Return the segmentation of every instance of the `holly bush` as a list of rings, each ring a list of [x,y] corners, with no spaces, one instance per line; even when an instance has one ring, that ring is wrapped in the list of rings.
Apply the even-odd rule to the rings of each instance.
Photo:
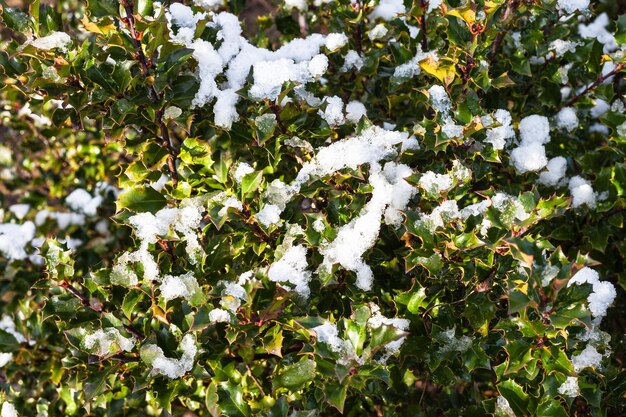
[[[626,374],[624,370],[625,306],[626,117],[625,112],[626,18],[622,2],[578,0],[288,0],[284,1],[198,0],[175,3],[146,0],[74,0],[1,2],[0,245],[0,383],[1,416],[312,416],[316,415],[435,416],[619,416],[625,414]]]

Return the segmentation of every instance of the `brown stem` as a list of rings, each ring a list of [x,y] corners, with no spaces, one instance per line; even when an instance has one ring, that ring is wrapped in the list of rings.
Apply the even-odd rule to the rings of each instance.
[[[490,63],[492,64],[496,57],[503,41],[505,37],[508,32],[508,29],[502,29],[498,34],[495,39],[490,52],[489,57]],[[500,19],[500,24],[507,25],[512,16],[516,10],[519,6],[520,0],[509,0],[507,7],[504,12]]]
[[[136,60],[140,64],[142,76],[146,79],[149,75],[149,62],[143,50],[140,38],[135,29],[135,19],[133,13],[133,0],[119,0],[124,9],[126,14],[126,18],[122,20],[127,26],[131,36],[131,40],[135,49]],[[169,155],[167,159],[168,168],[173,186],[176,187],[178,182],[178,176],[176,166],[177,153],[175,145],[170,137],[169,132],[163,118],[163,112],[160,108],[155,115],[158,124],[163,146],[167,149]],[[156,103],[160,102],[161,98],[152,84],[148,85],[148,93],[151,100]]]
[[[565,107],[570,106],[580,99],[581,97],[585,95],[591,90],[595,88],[611,77],[615,75],[619,72],[626,67],[626,62],[622,62],[616,66],[613,70],[608,73],[603,75],[601,73],[598,77],[594,82],[583,89],[580,93],[576,94],[571,98],[567,102]]]
[[[61,281],[59,285],[67,290],[74,296],[81,301],[82,305],[89,308],[93,311],[100,315],[106,311],[101,308],[99,308],[92,305],[89,301],[89,299],[70,283],[66,281]],[[133,327],[130,325],[124,325],[125,330],[134,335],[137,339],[142,340],[146,338],[143,335]]]
[[[421,41],[422,43],[422,48],[425,52],[426,51],[428,50],[427,27],[426,18],[426,11],[428,3],[428,1],[426,0],[420,0],[420,6],[422,9],[422,14],[420,22],[422,37]]]

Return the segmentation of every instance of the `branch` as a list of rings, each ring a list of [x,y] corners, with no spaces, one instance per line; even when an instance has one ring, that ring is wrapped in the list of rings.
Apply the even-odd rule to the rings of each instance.
[[[136,60],[140,64],[142,77],[147,78],[149,75],[149,65],[148,60],[143,51],[142,45],[140,40],[141,38],[135,29],[135,19],[133,13],[133,0],[119,0],[124,9],[126,14],[126,18],[122,20],[127,26],[131,36],[131,40],[135,49]],[[163,146],[167,149],[168,153],[167,163],[170,176],[174,187],[176,187],[178,182],[178,176],[176,168],[177,150],[170,136],[166,125],[163,119],[163,110],[159,109],[155,115],[158,124]],[[151,100],[156,103],[160,102],[161,98],[152,84],[148,85],[148,93]]]
[[[81,301],[82,305],[89,308],[101,316],[104,311],[101,305],[97,306],[92,305],[87,297],[83,294],[75,287],[70,283],[66,281],[61,281],[59,285],[67,290],[74,296]],[[124,326],[125,330],[132,334],[138,339],[141,340],[146,339],[143,335],[133,327],[125,324]]]
[[[507,25],[512,16],[519,6],[520,0],[509,0],[507,7],[504,12],[500,19],[500,24]],[[499,32],[494,41],[489,57],[490,64],[492,64],[496,57],[500,48],[501,44],[505,37],[508,32],[508,29],[504,29]]]
[[[598,77],[594,82],[583,89],[580,93],[576,94],[566,102],[566,107],[570,106],[580,99],[581,97],[585,95],[591,90],[595,88],[611,77],[615,75],[619,72],[626,67],[626,62],[622,62],[616,66],[613,70],[608,73],[603,75],[601,73]]]
[[[420,23],[422,35],[422,47],[423,51],[427,51],[428,49],[427,29],[426,16],[426,11],[428,3],[428,1],[426,0],[420,0],[420,6],[422,9],[422,14]]]

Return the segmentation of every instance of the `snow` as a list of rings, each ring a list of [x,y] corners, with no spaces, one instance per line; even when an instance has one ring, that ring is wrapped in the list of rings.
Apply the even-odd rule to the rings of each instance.
[[[426,57],[419,54],[407,62],[396,67],[394,71],[393,77],[402,79],[403,78],[411,78],[416,76],[421,73],[421,69],[418,63]]]
[[[245,289],[239,282],[235,282],[219,281],[217,286],[222,286],[223,288],[221,292],[222,298],[220,301],[220,305],[225,309],[233,313],[237,311],[241,305],[242,302],[247,301],[248,297],[247,293]]]
[[[368,32],[368,38],[373,41],[374,40],[380,39],[384,37],[388,32],[388,29],[386,28],[384,24],[378,24]]]
[[[428,91],[430,101],[434,109],[438,112],[444,114],[450,111],[451,107],[452,107],[449,96],[443,87],[439,85],[433,85]]]
[[[547,165],[548,161],[545,152],[545,147],[539,142],[522,142],[522,145],[512,150],[510,154],[510,161],[513,165],[518,173],[521,174],[533,171],[539,171]]]
[[[365,252],[375,245],[380,229],[380,218],[384,215],[385,221],[392,225],[398,226],[402,219],[401,213],[416,190],[402,179],[413,172],[408,166],[391,162],[386,164],[382,172],[378,164],[372,164],[370,171],[370,183],[373,188],[372,197],[356,218],[337,230],[337,236],[331,243],[320,250],[324,257],[323,269],[329,270],[333,264],[339,263],[342,267],[356,273],[356,286],[365,291],[370,290],[373,282],[373,273],[371,269],[364,261],[362,257]]]
[[[594,38],[604,45],[604,53],[608,53],[616,50],[618,47],[616,40],[613,34],[609,32],[606,28],[609,24],[609,16],[604,12],[597,16],[595,20],[587,25],[581,23],[578,26],[580,36],[587,39]]]
[[[27,341],[25,337],[20,333],[16,329],[15,323],[11,317],[7,315],[3,315],[0,321],[0,329],[10,334],[15,338],[17,342],[21,344]]]
[[[587,12],[588,10],[590,0],[557,0],[557,7],[565,14],[570,14],[576,12],[574,11]]]
[[[17,260],[22,260],[27,257],[26,248],[28,244],[35,236],[35,224],[29,220],[20,225],[7,223],[8,224],[0,224],[0,254],[1,254],[10,261]]]
[[[14,204],[9,207],[9,211],[13,213],[17,219],[21,220],[22,219],[27,215],[32,205],[28,204]]]
[[[569,397],[573,398],[579,395],[580,391],[578,383],[578,378],[569,376],[559,387],[558,390],[559,394]]]
[[[500,212],[500,217],[503,222],[508,225],[513,223],[516,220],[523,221],[529,218],[530,216],[524,209],[524,208],[518,199],[505,193],[499,193],[495,194],[491,199],[493,207]]]
[[[595,318],[606,316],[607,310],[613,303],[616,297],[616,291],[614,286],[609,282],[598,282],[593,284],[593,292],[588,296],[589,308]]]
[[[312,225],[313,229],[314,230],[319,233],[323,233],[326,228],[326,227],[322,218],[319,218],[315,220]]]
[[[161,295],[166,302],[178,298],[183,298],[189,302],[195,295],[203,293],[202,292],[192,271],[184,274],[177,276],[167,275],[163,277],[160,286]]]
[[[590,208],[595,208],[596,204],[596,195],[590,183],[578,175],[570,179],[568,187],[572,196],[572,205],[574,208],[578,208],[583,205],[586,205]]]
[[[540,115],[531,115],[521,119],[519,126],[520,135],[522,144],[536,143],[540,144],[544,144],[550,141],[550,137],[549,133],[550,129],[548,118]]]
[[[561,180],[565,177],[567,166],[567,160],[563,157],[558,156],[548,161],[546,168],[547,170],[540,173],[538,182],[544,185],[554,187],[558,185]]]
[[[325,99],[326,106],[324,110],[319,110],[320,116],[327,122],[330,127],[335,127],[341,125],[345,122],[345,117],[343,111],[344,104],[341,98],[337,96],[332,96]]]
[[[495,150],[500,150],[504,149],[508,139],[514,138],[515,134],[511,126],[499,126],[487,130],[487,134],[484,142],[491,144]]]
[[[341,364],[346,365],[351,361],[361,362],[360,358],[357,357],[355,353],[354,348],[349,340],[345,340],[339,337],[337,325],[336,323],[326,322],[323,324],[310,329],[313,331],[318,342],[326,344],[333,352],[340,354],[338,361]]]
[[[137,285],[139,282],[136,273],[129,268],[129,263],[139,262],[140,260],[137,256],[136,252],[131,253],[129,252],[125,252],[117,259],[111,271],[110,278],[111,283],[129,287]]]
[[[431,214],[422,214],[420,218],[416,221],[416,226],[422,226],[434,233],[437,228],[443,228],[448,223],[462,216],[458,209],[458,203],[454,200],[446,200],[432,210]]]
[[[98,356],[107,356],[111,354],[116,353],[121,350],[131,352],[135,345],[135,339],[123,337],[117,328],[110,327],[112,328],[99,329],[92,333],[84,336],[82,343],[84,348]]]
[[[71,43],[71,38],[67,33],[61,32],[53,32],[48,35],[44,37],[39,38],[31,42],[31,45],[39,49],[48,51],[54,49],[58,49],[64,52],[68,51],[67,50],[67,46]]]
[[[102,204],[103,199],[101,195],[93,196],[84,189],[78,188],[68,195],[65,200],[65,204],[73,210],[84,214],[88,216],[95,216],[97,212],[97,208]]]
[[[310,179],[322,177],[347,168],[354,169],[365,164],[370,165],[370,183],[374,190],[371,199],[362,210],[358,217],[340,228],[334,241],[321,249],[324,259],[323,268],[328,270],[337,263],[357,274],[357,287],[366,290],[370,288],[373,278],[372,270],[363,262],[362,254],[372,247],[376,241],[380,229],[381,217],[394,226],[402,220],[401,212],[415,191],[403,178],[411,174],[411,169],[404,165],[390,164],[383,169],[380,165],[379,161],[396,156],[398,152],[396,146],[409,142],[408,133],[388,131],[375,126],[362,130],[360,135],[339,140],[326,147],[320,148],[312,159],[304,164],[293,183],[288,186],[279,180],[274,180],[266,190],[264,198],[269,203],[255,216],[264,225],[274,224],[280,222],[280,214],[286,204]],[[296,285],[305,281],[304,269],[292,268],[296,270],[296,274],[286,273],[287,277],[295,275],[297,279],[291,284]],[[304,255],[299,257],[304,260],[301,265],[306,268]],[[286,279],[276,276],[276,280],[281,281]],[[280,265],[286,269],[290,265]]]
[[[316,338],[318,342],[325,343],[333,351],[337,353],[342,352],[345,348],[346,341],[338,337],[338,330],[336,324],[329,322],[324,323],[324,324],[317,326],[312,329],[316,334]]]
[[[379,18],[387,21],[391,20],[395,18],[400,14],[406,13],[406,8],[404,4],[403,0],[380,0],[378,4],[370,14],[369,18],[373,20]]]
[[[377,239],[382,216],[392,225],[398,224],[402,218],[401,211],[415,191],[403,178],[412,174],[411,169],[404,165],[387,164],[383,170],[378,161],[394,157],[398,154],[397,146],[409,142],[408,133],[388,131],[375,126],[362,130],[360,135],[342,139],[318,150],[316,156],[304,164],[293,183],[288,186],[279,180],[275,180],[268,186],[264,198],[267,202],[263,210],[256,215],[258,221],[266,226],[279,223],[281,212],[287,203],[310,179],[323,177],[347,168],[354,169],[365,164],[370,165],[370,182],[373,188],[372,198],[355,219],[338,229],[336,239],[321,249],[324,259],[323,268],[329,269],[336,263],[357,274],[357,286],[362,289],[370,289],[373,278],[372,270],[365,263],[362,258],[363,253],[372,247]],[[307,295],[309,274],[306,269],[305,249],[293,249],[289,262],[274,264],[270,269],[274,280],[281,282],[286,281],[297,287],[296,291]]]
[[[306,84],[320,77],[325,71],[325,59],[319,56],[321,47],[325,46],[331,52],[344,46],[348,40],[346,34],[336,33],[328,35],[314,34],[304,39],[295,39],[276,51],[255,47],[243,38],[241,25],[236,15],[224,12],[208,15],[213,19],[206,25],[218,29],[217,39],[220,43],[217,51],[214,44],[202,39],[193,39],[197,22],[207,17],[205,13],[193,13],[189,8],[176,3],[171,6],[167,15],[169,23],[179,28],[176,34],[171,31],[170,36],[173,42],[180,43],[193,50],[193,56],[198,64],[197,75],[200,81],[200,87],[192,103],[197,108],[216,100],[213,107],[216,125],[228,130],[239,118],[236,108],[239,97],[236,92],[242,89],[246,83],[251,67],[253,72],[253,83],[248,90],[250,97],[257,100],[268,99],[275,100],[280,93],[283,83],[290,81],[300,85],[296,90],[296,95],[305,95],[310,94],[303,88]],[[215,77],[225,75],[225,82],[218,84]],[[314,96],[306,101],[313,102]]]
[[[498,396],[497,398],[496,405],[496,415],[504,415],[510,417],[516,417],[515,413],[510,406],[509,402],[506,398],[502,396]]]
[[[3,402],[2,407],[0,413],[0,417],[19,417],[18,413],[13,404],[7,401]]]
[[[194,4],[206,10],[214,10],[218,8],[224,4],[224,0],[194,0]]]
[[[358,71],[362,68],[364,64],[364,60],[362,56],[358,52],[354,50],[349,50],[346,54],[344,58],[344,63],[340,71],[346,72],[354,69]]]
[[[552,265],[548,265],[541,269],[541,275],[542,281],[541,283],[542,287],[546,287],[550,285],[553,279],[557,277],[560,271],[558,267]]]
[[[328,58],[322,54],[318,54],[309,61],[308,65],[308,69],[311,74],[314,78],[319,78],[327,71],[329,63]]]
[[[575,371],[577,373],[588,367],[599,368],[602,360],[602,356],[591,344],[587,344],[584,350],[577,355],[574,355],[570,358]]]
[[[186,334],[181,341],[178,349],[183,351],[180,359],[176,359],[165,357],[163,350],[156,345],[150,344],[141,348],[141,356],[142,360],[152,367],[151,375],[160,374],[166,376],[171,379],[175,379],[180,378],[192,369],[194,364],[194,359],[197,353],[196,341],[193,334]]]
[[[347,44],[349,40],[347,36],[343,33],[331,33],[326,37],[326,41],[325,46],[330,51],[335,51],[340,49]]]
[[[307,141],[295,136],[292,137],[287,139],[283,142],[283,144],[295,148],[300,148],[305,152],[309,153],[310,152],[314,152],[314,149],[311,144]]]
[[[276,225],[280,223],[280,216],[282,209],[276,205],[272,204],[266,204],[261,211],[258,212],[255,216],[258,221],[264,226],[269,227],[272,225]]]
[[[230,314],[228,311],[221,309],[214,309],[209,312],[209,318],[210,322],[215,323],[219,323],[221,322],[225,323],[229,323],[230,321]]]
[[[610,110],[610,105],[604,100],[597,98],[594,100],[595,104],[589,111],[592,118],[598,118]]]
[[[249,164],[244,162],[240,162],[237,166],[233,174],[236,183],[240,184],[245,176],[254,172],[254,170]]]
[[[322,177],[346,168],[355,169],[362,164],[376,165],[381,160],[398,155],[394,146],[404,142],[409,138],[407,133],[389,131],[373,126],[361,132],[361,135],[339,140],[324,148],[320,148],[313,159],[303,165],[289,191],[289,195],[295,192],[312,177]]]
[[[503,150],[508,140],[515,137],[515,133],[511,125],[512,119],[510,113],[506,110],[500,109],[495,112],[494,116],[500,125],[500,126],[493,127],[487,130],[485,142],[490,143],[495,150]],[[486,126],[491,126],[491,123],[487,123]]]
[[[306,259],[307,249],[301,245],[293,246],[286,250],[282,257],[271,265],[268,271],[268,278],[273,282],[290,284],[295,292],[304,299],[308,299],[310,294],[310,290],[308,285],[311,278],[311,272],[307,270],[308,264]]]
[[[613,303],[617,295],[615,288],[610,282],[600,281],[598,272],[588,267],[584,267],[573,276],[568,283],[568,287],[574,284],[591,284],[593,291],[588,297],[589,309],[594,317],[601,319],[606,315],[608,309]]]
[[[553,41],[549,46],[549,50],[554,51],[555,58],[561,58],[568,52],[575,53],[577,47],[582,44],[578,42],[567,41],[559,39]],[[550,59],[550,55],[546,55],[546,59]]]
[[[396,318],[388,318],[381,314],[379,306],[373,303],[370,303],[370,308],[372,315],[368,320],[367,324],[372,328],[378,328],[383,325],[396,327],[398,329],[404,331],[408,329],[410,324],[410,320],[406,319]]]
[[[193,10],[189,7],[181,3],[174,3],[170,5],[168,10],[170,15],[168,18],[173,24],[180,28],[195,28],[197,22],[203,18],[206,15],[203,13],[194,14]]]
[[[0,368],[2,368],[8,364],[9,362],[13,360],[13,354],[11,353],[0,353]]]
[[[367,111],[363,103],[356,101],[352,101],[347,104],[346,109],[346,119],[352,123],[356,123],[363,117],[367,115]]]
[[[49,126],[53,123],[48,117],[34,113],[30,107],[30,103],[26,103],[18,112],[18,116],[26,116],[30,118],[34,121],[35,125],[39,127],[44,126]]]
[[[307,79],[310,75],[308,67],[308,62],[296,63],[290,59],[283,58],[273,61],[264,61],[258,62],[253,65],[253,75],[254,83],[250,89],[249,93],[251,97],[258,100],[263,99],[267,99],[276,100],[281,92],[283,84],[289,81],[299,81]]]
[[[285,0],[284,3],[286,9],[289,10],[296,9],[300,11],[305,11],[308,9],[308,5],[306,0]]]
[[[392,162],[387,162],[384,167],[383,172],[385,179],[390,187],[388,193],[385,197],[387,201],[387,206],[384,212],[385,223],[391,226],[398,227],[401,225],[403,219],[402,212],[407,206],[410,200],[416,193],[415,188],[404,179],[412,175],[413,171],[409,166]]]
[[[575,109],[570,107],[565,107],[560,110],[557,114],[555,119],[557,128],[564,130],[568,132],[571,132],[578,128],[579,124],[578,118]]]
[[[463,135],[463,127],[462,125],[458,125],[451,121],[452,120],[447,120],[442,127],[442,132],[449,138],[453,138],[462,137]]]
[[[429,0],[428,4],[427,13],[431,13],[434,10],[440,7],[443,1],[444,0]]]
[[[0,145],[0,165],[7,166],[13,165],[12,164],[13,160],[12,156],[12,152],[10,148],[6,146],[2,145]],[[352,52],[357,53],[354,51],[349,51]]]
[[[444,344],[439,350],[441,353],[458,352],[464,352],[471,346],[472,340],[469,336],[462,336],[459,338],[455,338],[455,330],[456,329],[452,328],[447,330],[440,333],[439,337]]]
[[[432,197],[438,197],[442,193],[447,191],[451,189],[453,185],[453,180],[451,176],[447,174],[439,174],[432,171],[428,171],[419,178],[418,184],[426,193]]]
[[[218,215],[222,217],[226,215],[229,208],[232,208],[239,211],[243,211],[243,204],[236,197],[229,195],[225,192],[221,192],[216,195],[212,197],[208,200],[207,205],[210,208],[217,205],[221,205],[222,209],[219,210]]]

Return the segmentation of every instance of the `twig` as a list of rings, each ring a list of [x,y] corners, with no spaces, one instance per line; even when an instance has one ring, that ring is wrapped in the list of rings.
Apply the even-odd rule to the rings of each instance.
[[[565,107],[570,106],[580,99],[583,96],[591,90],[595,88],[611,77],[615,75],[619,72],[626,67],[626,62],[622,62],[616,66],[613,70],[606,74],[600,74],[596,80],[583,89],[580,93],[576,94],[571,98],[567,102]]]
[[[423,51],[427,51],[428,49],[427,27],[426,18],[426,11],[428,3],[428,1],[426,0],[420,0],[420,6],[422,9],[422,14],[420,22],[421,29],[422,35],[422,47]]]
[[[59,285],[67,290],[74,296],[81,301],[82,305],[89,308],[100,315],[105,311],[102,307],[98,308],[90,303],[88,298],[83,294],[75,287],[70,283],[66,281],[61,281]],[[138,331],[130,325],[124,325],[125,330],[134,335],[137,339],[142,340],[146,338]]]
[[[508,29],[504,29],[499,32],[494,41],[491,51],[489,55],[489,60],[492,65],[496,57],[502,42],[508,32]],[[500,23],[504,25],[508,24],[511,17],[519,6],[520,0],[509,0],[507,7],[504,12],[500,19]]]
[[[149,75],[149,63],[147,58],[143,51],[142,45],[140,40],[141,38],[135,30],[135,19],[133,13],[133,0],[119,0],[124,9],[126,14],[126,18],[122,20],[127,26],[131,36],[131,40],[135,49],[136,60],[140,64],[142,76],[146,79]],[[159,109],[155,114],[163,144],[168,152],[167,164],[173,186],[176,187],[178,182],[178,176],[176,168],[177,150],[170,136],[166,125],[163,119],[163,110]],[[148,93],[151,100],[156,103],[162,100],[153,85],[148,85]]]

